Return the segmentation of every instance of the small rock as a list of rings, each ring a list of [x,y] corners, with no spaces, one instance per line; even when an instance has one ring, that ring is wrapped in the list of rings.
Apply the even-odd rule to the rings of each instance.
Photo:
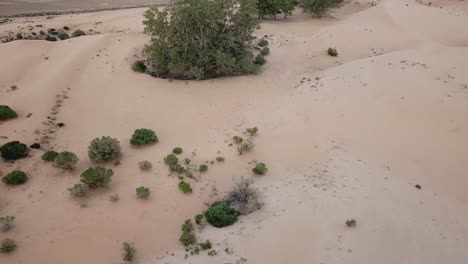
[[[421,189],[422,188],[421,185],[417,184],[415,186],[416,189]]]

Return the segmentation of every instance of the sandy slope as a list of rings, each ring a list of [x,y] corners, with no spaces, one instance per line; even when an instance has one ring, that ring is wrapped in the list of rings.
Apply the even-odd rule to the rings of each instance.
[[[0,45],[0,102],[18,110],[20,118],[0,124],[0,144],[17,138],[30,144],[48,135],[49,146],[59,150],[74,150],[82,160],[75,172],[64,173],[40,161],[41,151],[33,150],[30,158],[12,164],[0,161],[1,175],[19,167],[31,173],[31,180],[25,186],[14,188],[0,186],[0,215],[17,215],[17,227],[7,235],[17,240],[19,248],[13,255],[0,257],[1,263],[119,263],[121,241],[134,241],[138,251],[137,263],[233,263],[243,257],[252,263],[465,263],[468,258],[468,196],[466,192],[468,163],[468,87],[468,62],[463,54],[468,54],[467,15],[466,10],[431,7],[407,0],[384,0],[372,8],[348,6],[334,12],[339,19],[313,20],[303,13],[283,21],[265,21],[257,35],[269,34],[272,53],[260,75],[199,82],[166,81],[131,72],[130,66],[148,38],[141,34],[141,9],[126,10],[58,17],[48,22],[85,28],[102,27],[98,31],[108,33],[53,43],[40,41],[16,41]],[[217,257],[209,257],[204,254],[183,260],[185,253],[177,242],[182,221],[206,208],[204,203],[215,200],[230,188],[232,180],[244,175],[251,177],[251,160],[265,161],[270,170],[267,176],[255,178],[265,206],[262,210],[243,218],[236,225],[222,230],[208,227],[199,233],[200,239],[209,239],[216,243]],[[86,155],[88,141],[101,134],[117,137],[122,143],[124,155],[121,166],[113,167],[115,174],[110,190],[95,193],[86,202],[86,209],[70,198],[66,189],[78,181],[79,174],[91,164]],[[161,159],[176,146],[182,146],[195,163],[201,163],[221,155],[227,158],[225,163],[212,165],[194,186],[194,193],[189,196],[178,193],[176,176],[169,176]],[[251,125],[260,129],[254,152],[239,157],[228,144],[230,138]],[[160,142],[156,146],[140,149],[130,147],[128,140],[133,130],[142,126],[156,129]],[[133,190],[140,185],[149,185],[154,194],[149,201],[137,201]],[[155,169],[148,173],[141,173],[135,163],[145,159],[152,161]],[[57,117],[53,122],[65,122],[65,128],[55,129],[47,125],[47,116]],[[45,23],[19,20],[15,23],[0,26],[1,31],[29,23]],[[359,225],[353,229],[345,228],[344,220],[356,217]],[[330,46],[338,47],[338,58],[327,57],[325,50]],[[57,99],[63,100],[56,116],[50,113]],[[108,195],[120,194],[120,203],[108,202]],[[10,85],[18,85],[18,90],[11,91]]]

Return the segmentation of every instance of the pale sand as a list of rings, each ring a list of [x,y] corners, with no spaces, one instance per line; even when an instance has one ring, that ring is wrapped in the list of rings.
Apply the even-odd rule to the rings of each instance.
[[[313,20],[308,15],[299,13],[285,21],[265,21],[257,35],[270,35],[271,53],[261,75],[197,82],[169,81],[131,72],[130,66],[149,38],[141,33],[141,9],[61,16],[51,20],[38,19],[47,27],[68,25],[74,27],[90,28],[100,20],[99,31],[111,33],[84,37],[54,43],[42,41],[17,41],[0,44],[0,104],[7,104],[18,110],[20,118],[0,124],[0,144],[16,139],[31,144],[39,137],[34,131],[48,129],[45,123],[58,94],[68,91],[56,120],[67,125],[53,134],[50,143],[56,150],[74,150],[82,160],[73,173],[63,173],[40,160],[41,151],[32,150],[31,157],[11,164],[0,161],[1,176],[18,167],[32,175],[28,184],[13,188],[0,185],[0,215],[16,215],[18,225],[6,235],[17,240],[18,250],[10,256],[0,255],[0,263],[76,264],[87,263],[120,263],[122,241],[134,241],[137,249],[137,263],[233,263],[242,257],[255,264],[314,263],[435,263],[465,264],[468,257],[468,195],[466,191],[468,164],[468,55],[467,11],[451,0],[450,9],[425,6],[411,0],[383,0],[375,7],[353,4],[332,12],[338,19]],[[181,222],[205,209],[205,202],[213,202],[232,187],[232,180],[244,175],[251,177],[251,160],[264,161],[270,169],[267,175],[255,178],[264,206],[261,210],[241,219],[233,226],[222,229],[207,227],[197,234],[200,240],[211,239],[219,255],[210,258],[205,252],[183,261],[185,252],[178,242]],[[91,164],[86,154],[89,141],[103,134],[121,139],[124,156],[121,166],[113,167],[115,174],[110,189],[92,194],[84,209],[65,190],[78,181],[80,173]],[[195,193],[183,196],[177,189],[177,177],[170,176],[161,159],[176,146],[182,146],[196,164],[223,155],[225,163],[212,165],[198,183],[191,181]],[[234,148],[228,146],[231,137],[252,126],[260,128],[254,151],[239,157]],[[141,127],[155,128],[160,141],[157,145],[138,149],[130,147],[128,141],[134,129]],[[135,187],[147,185],[154,191],[149,201],[135,200]],[[140,172],[136,162],[146,159],[153,162],[153,171],[146,173]],[[0,27],[0,32],[29,24],[26,18]],[[339,57],[328,57],[325,51],[329,46],[338,47]],[[347,218],[357,218],[358,226],[350,229],[343,224]],[[118,203],[109,203],[108,196],[116,192],[121,197]],[[217,187],[218,197],[213,196],[212,187]],[[17,85],[18,89],[11,92],[10,85]]]

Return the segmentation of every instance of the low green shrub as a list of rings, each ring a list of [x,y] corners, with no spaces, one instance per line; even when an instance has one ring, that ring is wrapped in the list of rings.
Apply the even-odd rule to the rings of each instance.
[[[59,154],[58,152],[51,150],[46,152],[41,156],[42,160],[47,161],[54,161],[54,160]]]
[[[79,160],[77,156],[72,152],[65,151],[58,154],[54,160],[54,165],[59,168],[67,170],[71,170],[75,168]]]
[[[86,33],[80,29],[78,29],[74,31],[73,30],[72,37],[78,37],[86,35]]]
[[[110,199],[110,201],[115,203],[119,201],[119,195],[117,194],[113,194],[115,195],[111,195],[109,199]]]
[[[17,247],[16,242],[12,239],[6,238],[2,240],[0,244],[0,252],[4,254],[7,254],[13,252],[16,248]]]
[[[262,56],[266,56],[270,54],[270,49],[267,47],[265,47],[261,49],[260,53]]]
[[[171,172],[175,172],[179,174],[181,174],[185,172],[185,168],[178,164],[173,164],[169,165],[169,168]]]
[[[72,187],[67,189],[70,193],[71,196],[77,198],[82,198],[87,196],[90,190],[89,186],[85,184],[79,183],[80,184],[76,184]]]
[[[147,171],[152,169],[152,163],[146,160],[144,161],[142,161],[138,163],[140,169],[144,171]]]
[[[357,225],[357,221],[354,219],[349,219],[345,222],[346,226],[350,227],[353,227]]]
[[[68,34],[64,32],[61,32],[57,34],[57,36],[60,40],[64,40],[69,39],[69,35]]]
[[[26,173],[22,171],[18,170],[14,170],[2,178],[2,180],[5,184],[10,185],[19,185],[25,183],[28,179],[28,177]]]
[[[135,61],[132,65],[131,69],[135,72],[142,73],[146,72],[147,67],[146,66],[144,61],[142,60],[137,60],[139,61]]]
[[[178,185],[179,188],[182,192],[186,194],[186,193],[190,193],[192,192],[192,188],[191,188],[190,184],[184,181],[180,181]]]
[[[188,219],[186,220],[185,221],[183,225],[182,223],[181,230],[184,232],[191,232],[195,229],[194,228],[192,221],[189,219]]]
[[[259,130],[258,129],[257,127],[253,127],[251,128],[247,128],[245,132],[247,134],[252,137],[257,135]]]
[[[14,220],[17,218],[14,216],[2,216],[4,217],[0,217],[0,222],[1,230],[4,232],[6,232],[12,229],[14,225]]]
[[[234,136],[233,138],[233,142],[236,144],[241,144],[243,142],[243,138],[238,136]]]
[[[216,157],[216,161],[219,162],[224,162],[225,160],[225,158],[223,157]]]
[[[89,168],[80,175],[81,178],[81,182],[87,185],[91,188],[104,188],[108,186],[108,185],[111,181],[111,177],[113,176],[113,172],[112,169],[108,169],[100,166],[95,166],[97,167],[91,167]]]
[[[93,139],[90,144],[88,148],[88,155],[91,160],[98,163],[103,162],[119,159],[121,156],[121,149],[119,141],[117,139],[106,136],[101,137]]]
[[[203,164],[199,166],[199,171],[202,172],[206,172],[208,170],[208,166],[204,164]]]
[[[178,147],[177,147],[173,149],[173,153],[177,155],[178,155],[182,154],[183,150],[182,148]]]
[[[200,248],[203,250],[207,250],[212,248],[212,244],[208,239],[206,242],[202,243],[199,244]]]
[[[136,194],[138,199],[145,199],[145,200],[149,198],[151,192],[149,188],[143,186],[139,186],[141,187],[136,188]]]
[[[183,232],[179,239],[179,240],[184,246],[188,246],[192,245],[196,243],[196,238],[194,233],[192,232]]]
[[[15,160],[23,158],[27,156],[29,150],[27,146],[25,144],[21,143],[18,141],[13,141],[5,144],[0,147],[0,153],[3,159],[8,160]]]
[[[254,63],[258,65],[262,65],[266,63],[266,61],[263,55],[259,54],[257,54],[257,57],[256,55]]]
[[[196,224],[201,224],[203,222],[204,216],[203,214],[198,214],[195,216],[195,220]]]
[[[123,252],[123,260],[127,262],[132,262],[134,257],[136,254],[136,250],[133,245],[127,242],[123,242],[122,248]]]
[[[130,140],[130,144],[137,146],[141,145],[145,145],[154,143],[158,143],[158,139],[154,131],[150,129],[140,128],[142,129],[136,129]]]
[[[338,53],[336,48],[330,48],[332,47],[328,48],[327,53],[328,55],[334,57],[338,56]]]
[[[257,45],[260,47],[265,47],[269,45],[269,42],[265,39],[262,38],[258,43]]]
[[[48,41],[52,41],[53,42],[57,41],[57,38],[55,36],[49,35],[47,36],[46,36],[45,40]]]
[[[17,113],[12,109],[9,106],[5,105],[0,105],[0,121],[2,121],[15,118],[17,117]]]
[[[238,219],[238,213],[231,209],[227,203],[226,201],[219,201],[217,202],[216,202],[206,211],[205,216],[208,222],[209,223],[214,226],[219,228],[231,225],[235,223]]]
[[[165,163],[170,166],[170,165],[174,165],[178,164],[178,159],[175,154],[171,154],[167,155],[164,159]]]
[[[252,169],[253,173],[257,174],[258,175],[264,175],[268,170],[265,164],[263,163],[257,163],[255,167]]]

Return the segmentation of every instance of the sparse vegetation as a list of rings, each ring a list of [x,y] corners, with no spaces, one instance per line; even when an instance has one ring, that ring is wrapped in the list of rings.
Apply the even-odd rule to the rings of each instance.
[[[29,150],[27,146],[24,144],[18,141],[13,141],[5,144],[0,147],[0,153],[3,159],[8,160],[15,160],[23,158],[27,156]]]
[[[251,187],[253,181],[243,178],[242,177],[240,181],[236,183],[233,189],[228,195],[225,199],[228,206],[237,213],[242,215],[246,215],[254,211],[259,209],[261,205],[258,200],[257,193],[255,189]]]
[[[108,186],[108,185],[111,181],[111,177],[113,176],[113,172],[112,169],[108,169],[100,166],[95,166],[97,167],[91,167],[89,168],[80,175],[81,178],[81,182],[87,185],[91,188],[104,188]]]
[[[145,200],[149,198],[151,192],[149,188],[147,187],[141,186],[137,188],[136,189],[136,194],[138,199],[143,199]]]
[[[270,54],[270,49],[267,47],[265,47],[261,49],[260,53],[262,56],[266,56]]]
[[[145,73],[147,68],[144,61],[142,60],[137,60],[139,61],[135,61],[132,65],[131,69],[135,72],[141,73]]]
[[[178,163],[178,159],[175,154],[171,154],[167,155],[164,159],[165,163],[170,166],[173,165],[177,165]]]
[[[229,207],[228,203],[225,201],[219,201],[217,202],[216,202],[206,211],[205,216],[208,222],[209,223],[214,226],[219,228],[231,225],[235,223],[238,219],[238,213]]]
[[[191,188],[190,184],[184,181],[180,181],[178,185],[179,188],[183,193],[188,194],[186,193],[190,193],[192,192],[192,188]]]
[[[41,157],[42,160],[47,161],[54,161],[55,159],[59,154],[58,152],[51,150],[52,151],[48,151],[44,153]]]
[[[0,217],[0,224],[2,232],[6,232],[12,229],[14,225],[14,220],[17,218],[14,216],[4,216]]]
[[[179,239],[180,242],[186,247],[196,243],[196,238],[194,232],[194,228],[192,223],[190,219],[187,219],[184,223],[181,228],[182,232],[182,234]]]
[[[169,165],[169,168],[171,172],[175,172],[179,174],[181,174],[185,172],[185,168],[178,164],[173,164]]]
[[[253,173],[257,174],[258,175],[264,175],[268,170],[265,164],[263,163],[257,163],[255,167],[252,169]]]
[[[236,144],[241,144],[243,142],[243,138],[238,136],[234,136],[233,138],[233,142]]]
[[[258,54],[255,58],[255,59],[254,63],[258,65],[262,65],[266,63],[266,61],[263,55],[262,54]]]
[[[182,154],[183,150],[182,148],[178,147],[177,147],[173,149],[173,153],[177,155],[178,155]]]
[[[0,105],[0,121],[2,121],[15,118],[17,117],[17,113],[12,109],[9,106],[5,105]]]
[[[144,171],[147,171],[152,169],[152,163],[146,160],[144,161],[142,161],[138,163],[140,169]]]
[[[199,171],[202,172],[206,172],[208,170],[208,166],[204,164],[203,164],[199,166]]]
[[[151,35],[151,42],[145,49],[147,60],[148,70],[151,75],[164,78],[185,79],[205,79],[231,75],[242,75],[255,73],[259,70],[258,66],[252,63],[251,43],[254,38],[252,34],[259,22],[254,0],[219,0],[215,1],[207,0],[192,1],[188,0],[175,0],[164,9],[152,8],[145,13],[145,32]]]
[[[353,227],[357,225],[357,221],[354,219],[349,219],[347,220],[346,220],[345,224],[347,225],[345,226],[352,227]]]
[[[2,180],[5,184],[10,185],[19,185],[25,183],[28,179],[28,177],[26,173],[20,170],[14,170],[2,178]]]
[[[123,260],[127,262],[132,262],[136,254],[136,250],[133,245],[127,242],[123,242],[122,248],[123,252]]]
[[[119,195],[117,194],[113,194],[115,195],[111,195],[109,199],[110,199],[111,202],[115,203],[119,201]]]
[[[106,136],[101,137],[93,139],[90,144],[88,148],[88,155],[91,160],[98,163],[103,162],[119,159],[121,156],[121,149],[119,141],[117,139]]]
[[[71,170],[75,168],[79,160],[77,156],[72,152],[66,151],[58,154],[56,158],[54,160],[54,165],[59,168],[67,170]]]
[[[16,248],[17,247],[16,242],[12,239],[6,238],[2,240],[0,244],[0,252],[4,254],[7,254],[13,252]]]
[[[276,19],[277,14],[283,14],[286,19],[287,15],[291,15],[293,10],[294,10],[295,2],[292,0],[257,0],[257,7],[260,17],[268,16],[272,17]]]
[[[256,136],[258,132],[258,128],[257,127],[253,127],[251,128],[247,128],[245,132],[247,134],[251,137]]]
[[[158,139],[154,131],[150,129],[142,128],[140,129],[136,129],[130,140],[130,144],[137,146],[150,144],[157,143]]]
[[[203,214],[198,214],[195,216],[195,220],[196,224],[201,224],[203,222],[204,216]]]
[[[49,35],[45,37],[46,42],[47,41],[56,42],[57,40],[57,38],[55,36]]]
[[[63,32],[59,32],[57,35],[57,36],[60,40],[64,40],[69,39],[69,35],[67,33]]]
[[[329,49],[328,47],[327,53],[328,55],[334,57],[338,56],[338,53],[336,48],[334,48],[330,47]]]
[[[242,143],[243,144],[238,145],[237,150],[239,155],[241,155],[245,152],[250,152],[254,147],[255,146],[252,139],[249,138],[249,139]]]
[[[269,43],[266,39],[262,38],[262,40],[261,38],[257,44],[259,47],[265,47],[269,45]]]
[[[72,37],[78,37],[86,35],[86,33],[80,29],[78,29],[72,32]]]
[[[225,160],[225,158],[223,157],[216,157],[216,161],[219,162],[224,162]]]
[[[87,196],[90,190],[89,186],[85,184],[79,183],[80,184],[76,184],[72,187],[67,189],[70,193],[71,196],[75,198],[82,198]]]
[[[202,243],[199,244],[200,248],[203,250],[207,250],[212,248],[212,244],[208,239],[206,242]]]

